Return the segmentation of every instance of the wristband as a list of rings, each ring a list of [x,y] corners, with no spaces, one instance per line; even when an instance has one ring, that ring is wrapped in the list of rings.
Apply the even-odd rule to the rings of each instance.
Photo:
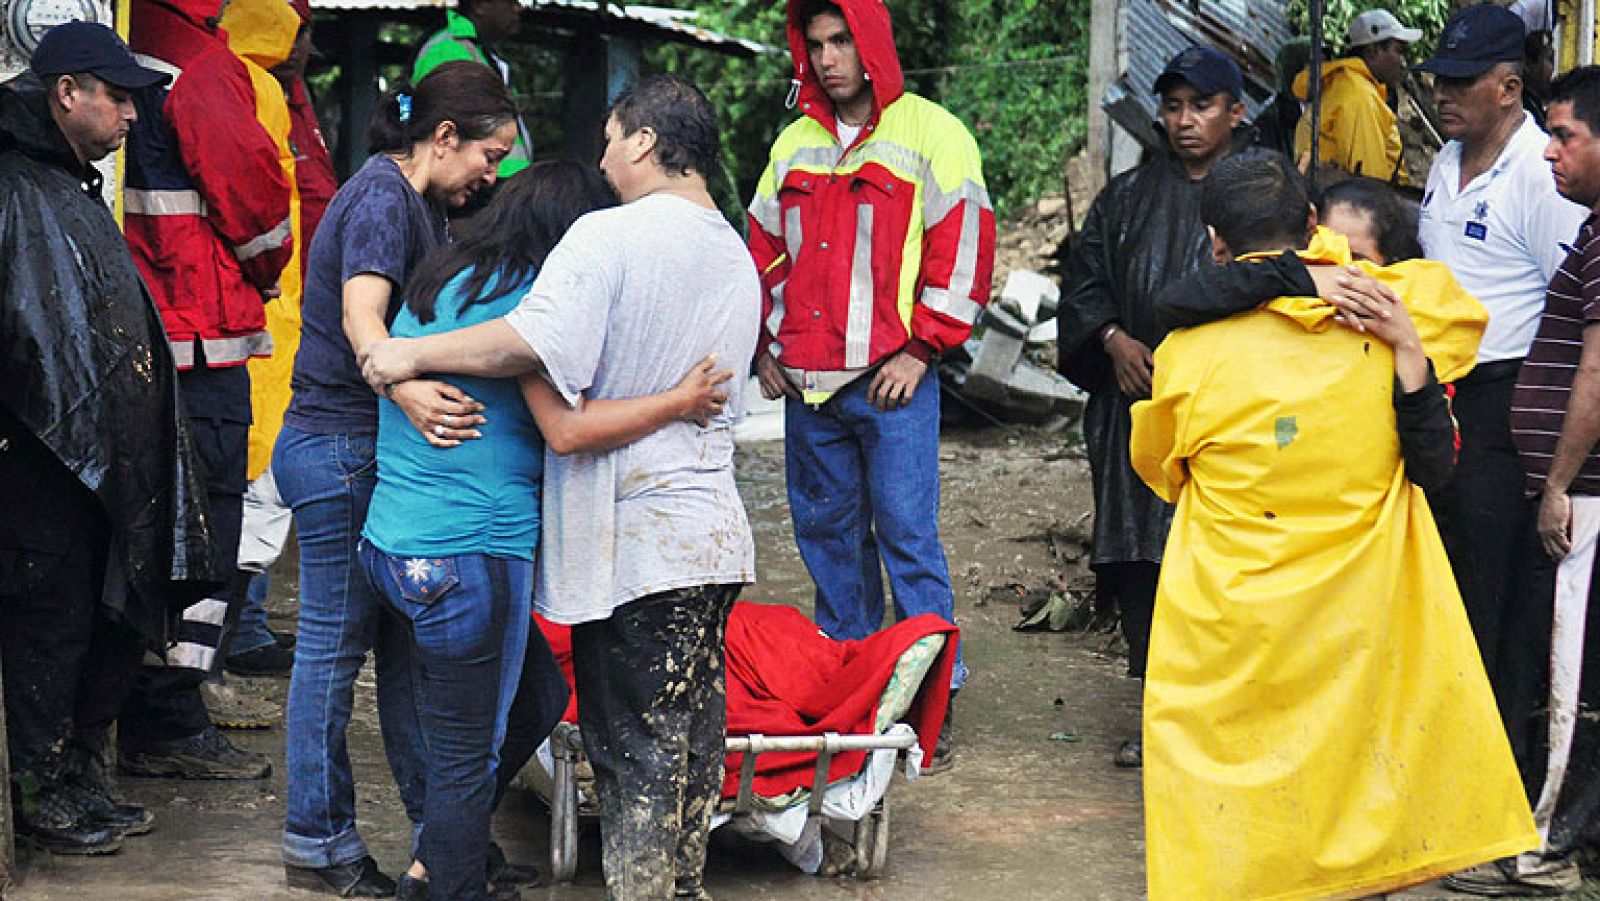
[[[1101,332],[1099,337],[1103,346],[1107,344],[1111,338],[1121,329],[1116,323],[1110,323]]]

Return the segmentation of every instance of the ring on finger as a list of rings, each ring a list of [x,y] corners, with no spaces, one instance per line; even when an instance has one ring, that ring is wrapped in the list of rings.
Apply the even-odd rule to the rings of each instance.
[[[433,428],[434,435],[441,438],[445,437],[446,427],[442,424],[436,424]]]

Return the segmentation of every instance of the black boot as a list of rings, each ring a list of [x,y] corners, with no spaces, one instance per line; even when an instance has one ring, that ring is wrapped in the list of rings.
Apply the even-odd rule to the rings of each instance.
[[[50,852],[69,855],[100,855],[114,853],[121,848],[121,835],[114,829],[92,821],[87,811],[77,801],[74,794],[57,781],[43,785],[31,792],[17,792],[18,802],[15,811],[15,825],[17,834],[29,839]]]
[[[396,883],[379,869],[375,860],[370,855],[352,863],[316,868],[286,865],[286,882],[292,888],[304,889],[345,898],[390,898],[396,895]]]
[[[116,800],[110,780],[109,769],[101,753],[76,742],[67,747],[63,787],[85,811],[92,822],[114,829],[122,836],[147,834],[153,829],[155,820],[154,814],[142,805],[121,803]]]
[[[486,852],[486,865],[488,880],[491,884],[498,886],[525,885],[539,885],[542,878],[540,871],[534,865],[524,864],[517,864],[509,862],[502,848],[495,842],[491,841]]]

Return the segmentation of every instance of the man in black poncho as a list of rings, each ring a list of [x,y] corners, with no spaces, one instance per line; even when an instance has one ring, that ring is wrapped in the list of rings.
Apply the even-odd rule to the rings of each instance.
[[[115,851],[124,835],[149,831],[149,811],[112,800],[105,767],[106,730],[117,714],[143,653],[165,647],[169,613],[204,595],[216,570],[204,502],[178,405],[176,376],[160,321],[101,193],[101,176],[92,164],[120,146],[135,115],[131,92],[169,77],[138,65],[117,34],[103,26],[80,22],[59,26],[44,36],[26,73],[0,86],[0,258],[9,263],[0,273],[0,480],[0,649],[18,831],[57,853],[99,854]]]
[[[1091,563],[1102,599],[1115,599],[1129,647],[1129,675],[1143,678],[1160,563],[1173,510],[1150,491],[1132,469],[1129,457],[1130,405],[1151,395],[1152,353],[1164,333],[1156,319],[1151,299],[1163,284],[1210,263],[1211,245],[1200,215],[1199,183],[1215,163],[1243,143],[1243,77],[1236,64],[1213,48],[1196,46],[1173,57],[1154,85],[1169,153],[1153,155],[1135,169],[1114,179],[1095,200],[1067,268],[1060,317],[1060,369],[1090,396],[1082,427],[1092,471],[1096,512]],[[1140,767],[1143,747],[1138,739],[1125,742],[1115,756],[1118,766]]]

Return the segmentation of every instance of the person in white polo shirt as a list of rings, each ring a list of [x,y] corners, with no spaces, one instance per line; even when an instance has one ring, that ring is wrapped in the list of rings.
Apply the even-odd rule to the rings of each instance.
[[[1419,217],[1419,239],[1428,258],[1443,262],[1491,314],[1475,370],[1457,384],[1454,405],[1460,429],[1459,459],[1454,478],[1437,500],[1447,548],[1514,750],[1522,760],[1529,747],[1530,725],[1510,711],[1531,709],[1516,700],[1537,687],[1539,655],[1526,653],[1518,624],[1525,527],[1535,510],[1523,496],[1523,472],[1510,433],[1509,412],[1518,371],[1535,335],[1549,285],[1587,211],[1559,195],[1542,155],[1548,139],[1523,108],[1521,67],[1525,30],[1521,17],[1502,7],[1485,4],[1466,8],[1449,18],[1435,55],[1416,68],[1434,75],[1434,96],[1447,143],[1438,154],[1429,175]]]

